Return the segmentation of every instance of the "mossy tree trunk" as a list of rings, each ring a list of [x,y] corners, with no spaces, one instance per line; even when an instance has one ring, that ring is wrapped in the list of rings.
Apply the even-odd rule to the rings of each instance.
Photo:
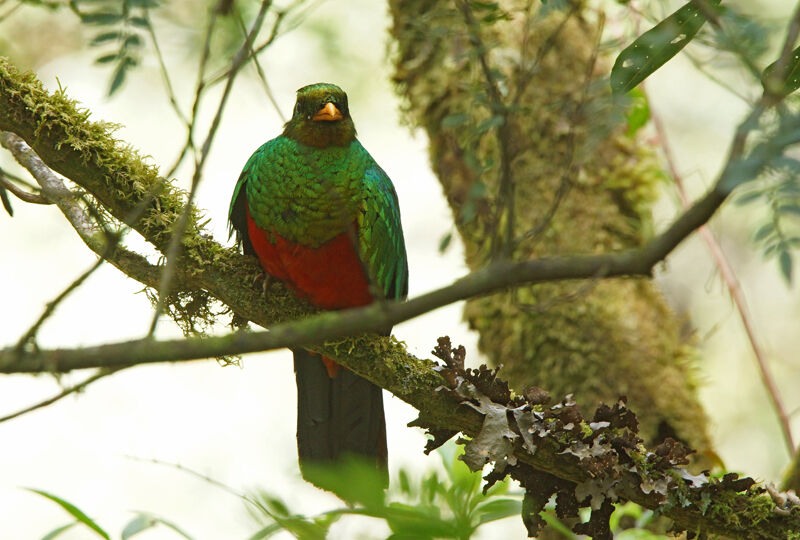
[[[596,56],[601,17],[576,4],[545,15],[535,13],[540,2],[504,2],[500,10],[474,5],[468,13],[460,2],[429,0],[390,0],[396,81],[413,125],[424,128],[430,140],[431,160],[453,212],[470,268],[482,267],[491,257],[504,255],[519,259],[558,254],[607,252],[637,246],[651,235],[649,211],[662,172],[651,148],[625,134],[624,118],[606,92],[607,59]],[[690,365],[695,350],[682,339],[679,322],[651,281],[641,279],[597,280],[593,282],[548,284],[468,301],[464,316],[480,336],[479,347],[494,363],[504,365],[501,375],[521,390],[532,384],[549,390],[556,399],[569,392],[588,409],[600,401],[611,403],[624,394],[642,422],[642,434],[651,441],[668,436],[679,438],[701,451],[709,448],[705,415],[698,402]],[[504,158],[511,184],[502,185]],[[500,102],[491,97],[494,82]]]

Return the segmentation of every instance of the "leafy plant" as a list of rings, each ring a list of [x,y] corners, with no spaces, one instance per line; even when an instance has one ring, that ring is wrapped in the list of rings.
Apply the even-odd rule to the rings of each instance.
[[[498,482],[484,493],[481,489],[482,480],[480,474],[471,472],[459,458],[461,454],[453,442],[439,449],[445,471],[444,477],[434,470],[415,481],[406,470],[400,470],[393,490],[387,495],[383,490],[380,475],[374,468],[357,461],[347,462],[334,468],[324,467],[312,472],[315,483],[332,492],[350,505],[311,517],[292,513],[281,499],[266,493],[257,496],[262,516],[271,521],[249,539],[255,540],[269,537],[280,530],[286,530],[302,540],[323,538],[332,524],[344,515],[359,515],[383,520],[392,532],[392,538],[442,538],[469,539],[481,525],[521,513],[521,496],[509,493],[508,482]]]
[[[71,9],[79,16],[83,24],[100,28],[100,30],[89,43],[90,47],[106,50],[94,61],[99,64],[110,64],[114,65],[108,90],[109,97],[121,88],[129,71],[139,65],[144,41],[144,33],[150,25],[148,9],[160,6],[158,0],[105,0],[100,2],[83,0],[73,0],[70,4]],[[88,10],[82,6],[90,5]]]

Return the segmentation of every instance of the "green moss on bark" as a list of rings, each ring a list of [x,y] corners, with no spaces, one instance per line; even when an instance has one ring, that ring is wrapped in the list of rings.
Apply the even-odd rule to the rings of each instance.
[[[602,57],[592,68],[596,30],[580,13],[563,24],[564,11],[545,17],[525,13],[524,2],[502,2],[509,19],[481,26],[481,39],[488,49],[485,57],[495,71],[507,101],[516,101],[507,118],[508,143],[515,189],[515,237],[522,240],[513,248],[513,258],[615,251],[640,245],[651,232],[649,209],[663,175],[652,149],[625,136],[615,123],[622,111],[614,108],[600,76],[605,69]],[[650,280],[616,278],[591,285],[576,283],[546,284],[468,301],[464,314],[471,327],[479,332],[479,347],[493,362],[504,366],[501,376],[514,382],[517,389],[534,384],[559,395],[572,392],[586,408],[600,401],[611,403],[624,394],[643,422],[642,435],[651,440],[664,435],[678,436],[700,450],[709,448],[705,415],[697,400],[692,370],[693,348],[681,340],[678,321]],[[500,153],[495,129],[485,129],[490,116],[485,79],[462,14],[449,1],[390,1],[395,43],[395,78],[412,124],[424,127],[431,141],[431,160],[454,214],[471,269],[485,265],[508,214],[496,212]],[[542,228],[542,220],[551,213],[553,218]],[[552,213],[559,191],[564,195]],[[527,234],[539,226],[540,234]]]

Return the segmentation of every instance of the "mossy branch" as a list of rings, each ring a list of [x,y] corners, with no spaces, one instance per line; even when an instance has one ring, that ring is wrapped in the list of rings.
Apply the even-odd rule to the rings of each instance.
[[[260,271],[254,260],[223,247],[202,233],[195,210],[183,238],[185,250],[176,285],[188,290],[204,289],[243,317],[263,326],[272,326],[271,332],[236,333],[220,337],[159,342],[148,340],[74,350],[32,351],[0,350],[0,372],[66,371],[89,366],[115,367],[147,362],[186,360],[302,344],[330,356],[419,409],[425,425],[477,436],[484,424],[484,415],[471,408],[460,407],[459,401],[441,389],[447,385],[431,361],[409,355],[402,344],[391,338],[364,335],[330,342],[335,339],[402,321],[454,301],[525,283],[592,277],[645,275],[696,227],[708,220],[725,197],[724,191],[714,189],[661,235],[641,249],[612,254],[554,258],[520,262],[500,262],[473,273],[444,288],[402,304],[390,303],[339,313],[324,313],[299,322],[275,325],[314,314],[314,309],[280,286],[274,287],[268,299],[253,293],[251,278]],[[162,252],[167,248],[173,226],[183,207],[182,193],[158,177],[157,170],[134,151],[113,138],[108,124],[88,122],[89,115],[61,92],[49,95],[32,74],[20,74],[4,60],[0,60],[0,130],[11,131],[23,137],[49,167],[65,176],[96,197],[111,215],[126,222]],[[755,491],[727,490],[715,501],[692,497],[692,489],[676,479],[674,488],[685,495],[680,504],[665,505],[663,499],[642,489],[649,473],[632,471],[621,477],[614,487],[623,498],[662,511],[687,529],[766,538],[800,535],[800,517],[793,511],[786,516],[773,512],[773,501]],[[563,443],[556,433],[542,440],[534,452],[521,447],[513,450],[520,461],[573,483],[589,481],[592,475],[571,456],[561,454]],[[133,276],[151,286],[156,276]],[[145,211],[134,211],[145,200]]]

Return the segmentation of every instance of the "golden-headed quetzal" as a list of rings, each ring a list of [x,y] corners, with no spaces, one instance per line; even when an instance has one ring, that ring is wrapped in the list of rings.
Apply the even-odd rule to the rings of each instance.
[[[367,305],[379,297],[402,300],[407,295],[408,267],[397,196],[390,179],[356,138],[356,132],[348,107],[347,94],[334,84],[320,83],[299,88],[293,114],[280,136],[265,143],[248,159],[234,190],[229,213],[230,225],[245,253],[257,256],[266,273],[286,283],[300,296],[323,309],[340,309]],[[297,441],[300,464],[332,462],[349,453],[368,458],[386,475],[387,447],[381,388],[325,358],[299,348],[293,351],[298,395]]]

